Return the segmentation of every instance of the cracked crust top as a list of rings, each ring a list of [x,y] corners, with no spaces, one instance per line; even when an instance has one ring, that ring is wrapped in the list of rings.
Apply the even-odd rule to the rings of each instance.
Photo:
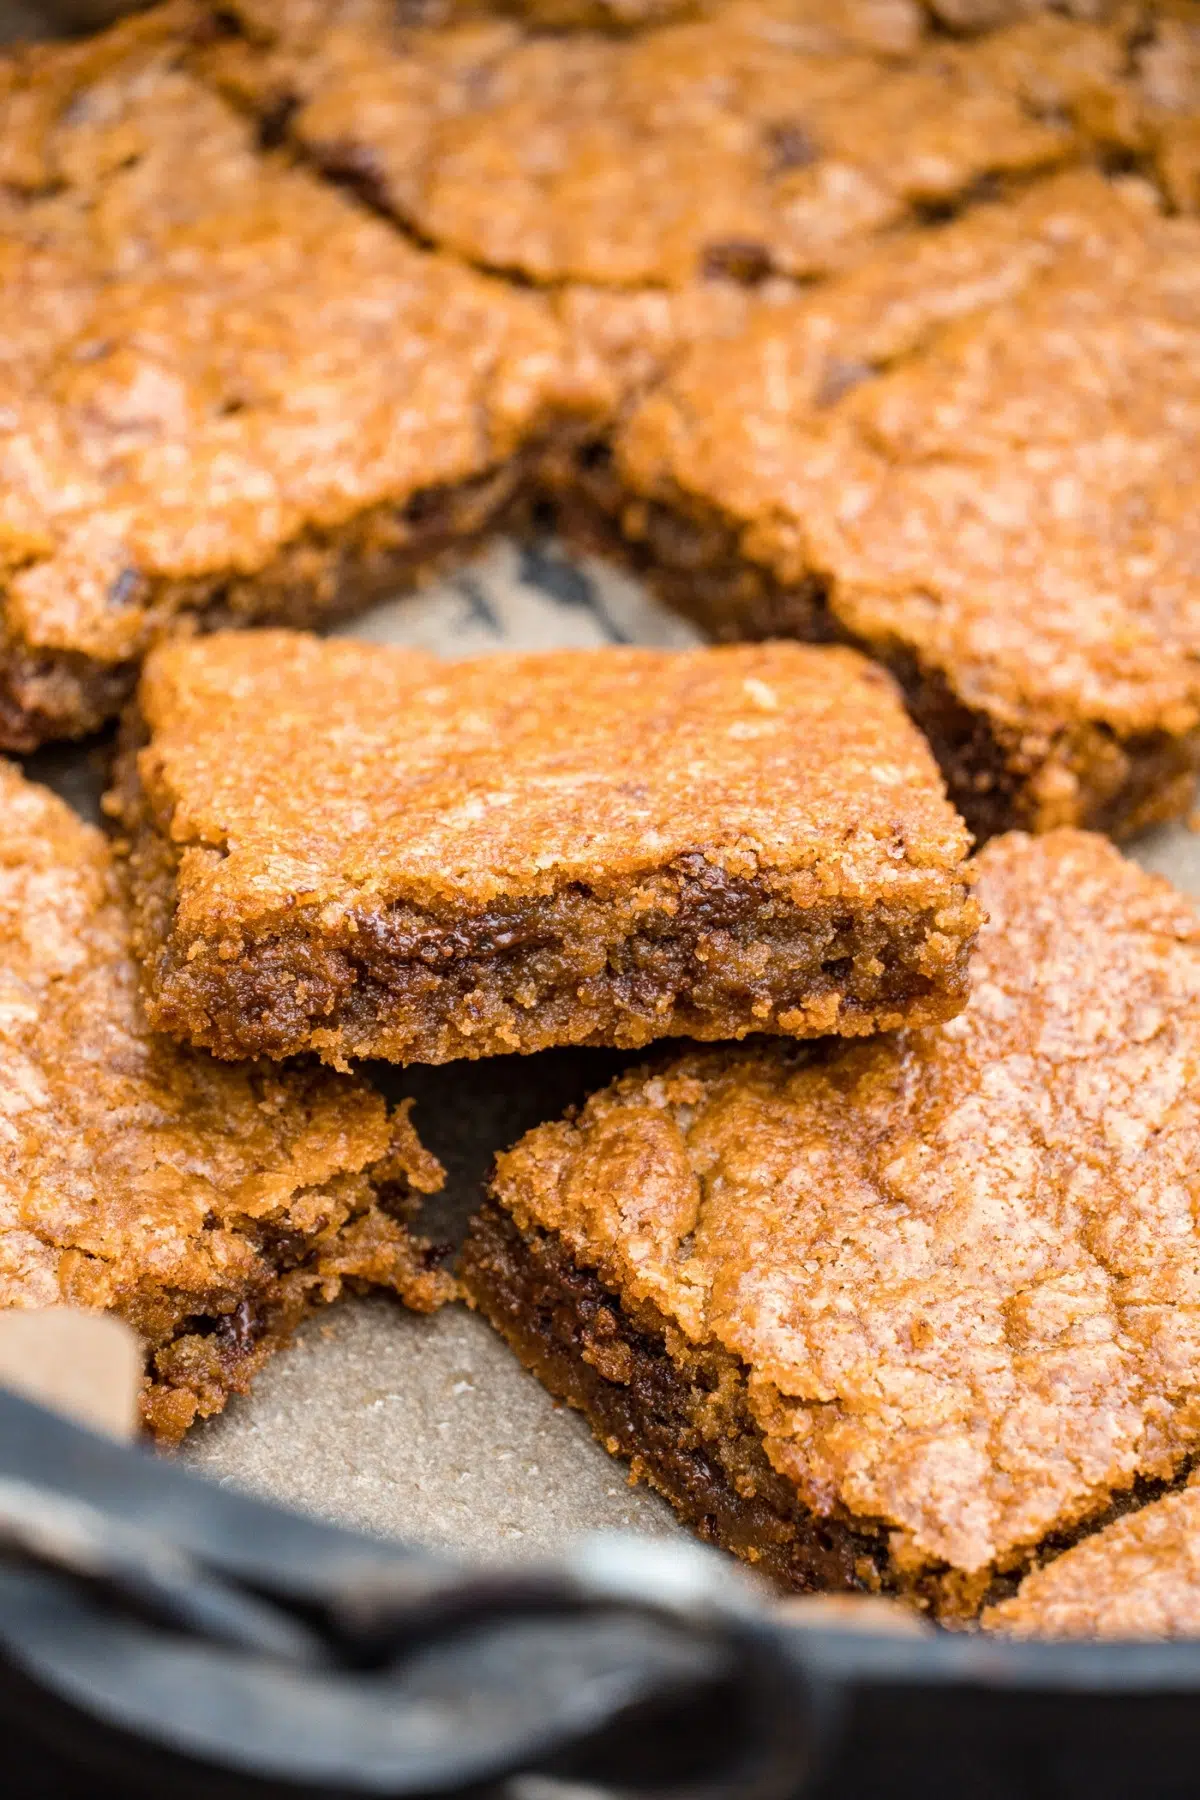
[[[481,267],[539,282],[678,288],[706,275],[756,283],[769,274],[804,278],[842,265],[866,239],[968,192],[980,176],[1033,172],[1072,155],[1076,137],[1068,122],[1036,116],[1012,80],[999,78],[966,45],[923,41],[916,8],[735,0],[707,16],[620,38],[593,33],[546,35],[497,18],[436,31],[396,31],[359,3],[342,7],[315,32],[309,7],[283,17],[244,0],[245,41],[217,47],[210,65],[225,84],[264,111],[288,108],[288,131],[320,165],[344,176],[420,234]]]
[[[461,484],[484,484],[449,533],[464,539],[484,525],[498,497],[486,485],[524,443],[580,398],[562,366],[559,333],[544,303],[417,248],[327,183],[258,148],[255,127],[185,69],[191,9],[168,6],[83,45],[43,46],[0,66],[0,740],[14,748],[96,727],[119,698],[119,679],[179,612],[210,611],[232,620],[266,614],[302,624],[369,596],[412,544],[421,545],[440,494]]]
[[[262,617],[306,624],[359,604],[490,525],[540,452],[565,423],[567,448],[657,375],[680,345],[717,337],[726,345],[794,298],[796,278],[845,267],[883,243],[900,269],[925,254],[931,218],[1100,149],[1150,171],[1179,210],[1192,206],[1200,157],[1200,59],[1194,22],[1157,12],[1139,35],[1123,7],[1108,25],[1042,15],[970,42],[929,35],[926,16],[904,0],[735,0],[695,19],[631,33],[547,32],[528,20],[480,14],[453,26],[400,26],[385,0],[212,6],[174,0],[85,43],[41,47],[0,60],[0,740],[11,749],[95,728],[120,705],[144,650],[183,613],[210,624]],[[1111,433],[1103,470],[1056,448],[1066,468],[1030,474],[1044,512],[1080,484],[1108,498],[1121,448]],[[754,522],[747,553],[786,563],[796,529],[787,497]],[[906,472],[920,493],[899,498],[929,535],[959,528],[960,497],[925,493],[922,473]],[[1114,548],[1125,563],[1161,559],[1157,518]],[[1161,297],[1132,321],[1150,363],[1161,335]],[[893,535],[886,494],[863,523],[879,542]],[[852,385],[863,350],[841,349],[833,386]],[[402,225],[398,232],[335,189],[340,182]],[[285,139],[330,180],[263,146]],[[1073,612],[1061,636],[1064,669],[1078,663]],[[1069,603],[1043,590],[1037,604],[1048,618]],[[836,482],[852,498],[864,481],[856,466]],[[1022,8],[985,6],[979,24]],[[1093,574],[1071,565],[1063,588]]]
[[[1130,1513],[1026,1577],[1016,1595],[985,1611],[980,1622],[985,1629],[1022,1637],[1164,1639],[1200,1636],[1200,1489],[1194,1476],[1186,1488]]]
[[[967,1009],[947,1024],[842,1049],[825,1060],[775,1046],[694,1054],[661,1070],[630,1075],[592,1099],[577,1120],[538,1128],[499,1161],[494,1193],[522,1226],[553,1230],[633,1308],[647,1301],[692,1340],[715,1340],[747,1364],[750,1399],[771,1459],[815,1509],[884,1523],[900,1569],[941,1571],[961,1610],[973,1613],[995,1570],[1020,1565],[1044,1538],[1101,1512],[1139,1476],[1170,1478],[1200,1444],[1200,1240],[1195,1215],[1200,1113],[1200,923],[1194,906],[1093,835],[1065,832],[997,839],[978,857],[979,894],[987,910]]]
[[[460,914],[582,883],[603,896],[688,854],[699,854],[731,876],[786,879],[797,905],[841,896],[851,908],[884,899],[921,905],[962,903],[967,835],[945,797],[934,763],[885,674],[850,651],[775,644],[677,652],[627,648],[493,655],[452,663],[411,651],[260,631],[161,646],[146,663],[138,700],[151,742],[138,756],[141,781],[160,832],[179,856],[173,929],[179,939],[255,925],[303,905],[333,931],[355,915],[397,900]]]
[[[835,268],[863,240],[921,210],[968,198],[980,177],[1024,175],[1060,161],[1097,160],[1149,171],[1175,210],[1200,209],[1200,26],[1188,1],[930,0],[705,0],[700,4],[647,0],[516,0],[494,6],[428,4],[400,12],[386,1],[235,0],[216,15],[231,39],[213,44],[207,65],[231,92],[286,129],[321,163],[361,186],[374,203],[477,263],[542,281],[679,282],[717,264],[741,280]],[[641,25],[624,37],[561,26]]]
[[[1127,739],[1155,732],[1181,738],[1200,727],[1200,609],[1192,573],[1200,553],[1200,498],[1194,473],[1200,426],[1200,223],[1158,215],[1137,190],[1124,199],[1097,176],[1077,173],[1033,189],[1017,206],[984,207],[928,237],[904,264],[884,256],[790,307],[763,314],[735,345],[691,351],[661,389],[643,403],[617,444],[625,489],[682,509],[710,507],[730,520],[747,555],[786,585],[818,578],[839,628],[887,657],[900,652],[945,678],[954,694],[1025,746],[1024,758],[1034,764],[1063,731],[1094,724]],[[1039,823],[1072,822],[1073,777],[1065,762],[1050,768],[1036,797]]]

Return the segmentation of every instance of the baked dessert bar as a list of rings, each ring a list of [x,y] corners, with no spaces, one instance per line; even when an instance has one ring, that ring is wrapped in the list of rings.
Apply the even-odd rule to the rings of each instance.
[[[964,868],[968,838],[887,676],[849,651],[780,644],[678,652],[621,648],[497,655],[450,663],[409,651],[282,633],[247,633],[163,645],[148,659],[138,695],[144,748],[126,752],[114,804],[131,843],[130,871],[152,1023],[225,1056],[313,1051],[336,1065],[361,1055],[424,1063],[581,1043],[637,1046],[670,1034],[733,1039],[754,1031],[854,1035],[950,1014],[961,1005],[978,913]]]
[[[391,0],[238,0],[219,8],[173,0],[95,39],[0,60],[0,748],[87,733],[121,705],[147,647],[167,632],[266,619],[319,624],[417,577],[491,528],[522,526],[549,501],[574,535],[619,547],[716,634],[846,637],[895,670],[975,833],[1080,822],[1123,833],[1184,810],[1197,758],[1191,584],[1192,322],[1187,280],[1200,226],[1152,214],[1156,194],[1181,212],[1195,204],[1200,51],[1186,11],[1116,7],[1105,22],[960,0],[931,11],[899,0],[737,0],[633,31],[561,31],[539,5],[449,9],[460,23],[403,23]]]
[[[978,857],[978,894],[989,915],[973,960],[971,999],[956,1019],[921,1030],[828,1049],[764,1044],[694,1054],[621,1078],[571,1119],[537,1128],[499,1160],[490,1199],[473,1224],[461,1271],[469,1295],[552,1392],[584,1411],[601,1441],[655,1485],[691,1524],[788,1587],[890,1590],[948,1619],[969,1617],[1045,1551],[1072,1542],[1139,1484],[1171,1481],[1200,1450],[1200,1238],[1193,1207],[1200,1110],[1200,917],[1192,904],[1093,834],[999,837]]]
[[[224,89],[273,120],[318,168],[357,187],[382,211],[472,264],[541,284],[677,290],[707,276],[753,285],[773,276],[808,278],[842,266],[864,241],[967,197],[982,177],[1028,176],[1078,154],[1070,119],[1037,117],[1008,77],[998,79],[967,44],[923,39],[920,12],[805,0],[731,0],[706,16],[618,37],[595,32],[549,33],[501,17],[433,30],[397,23],[396,8],[349,0],[325,9],[236,0],[218,16],[239,30],[215,41],[203,66]]]
[[[1200,1491],[1193,1476],[1186,1487],[1127,1514],[1027,1576],[1014,1596],[987,1609],[980,1620],[984,1628],[1022,1637],[1164,1639],[1200,1636]]]
[[[1017,208],[985,208],[931,235],[900,274],[884,257],[756,322],[732,345],[692,348],[619,434],[613,468],[591,472],[593,502],[678,605],[690,605],[718,635],[792,634],[852,641],[893,669],[944,770],[952,797],[980,838],[1012,826],[1090,825],[1120,835],[1186,810],[1200,753],[1200,616],[1194,582],[1200,512],[1194,480],[1200,399],[1200,315],[1193,276],[1200,253],[1200,222],[1160,215],[1139,185],[1122,190],[1082,172],[1032,190]]]
[[[332,186],[259,149],[255,126],[186,71],[191,9],[166,7],[85,44],[42,47],[0,64],[0,748],[93,731],[128,696],[147,645],[169,631],[269,617],[302,624],[344,614],[426,570],[450,545],[459,550],[500,518],[540,437],[558,429],[576,397],[545,302],[415,247]]]
[[[1022,186],[1053,166],[1084,163],[1151,176],[1177,211],[1197,209],[1196,146],[1200,129],[1200,28],[1184,7],[1119,4],[1067,18],[1060,7],[947,0],[941,9],[906,0],[730,0],[669,10],[642,0],[515,0],[507,6],[397,8],[386,0],[232,0],[216,9],[197,66],[324,171],[412,230],[478,265],[565,291],[676,293],[725,279],[757,289],[781,277],[809,278],[852,263],[865,245]],[[628,34],[553,29],[564,24],[628,24],[638,10],[643,28]]]
[[[359,1283],[391,1288],[419,1310],[431,1310],[454,1290],[404,1222],[414,1196],[441,1186],[441,1167],[420,1145],[403,1107],[389,1119],[383,1100],[364,1083],[311,1067],[229,1066],[152,1036],[146,1025],[107,845],[60,800],[0,759],[0,1306],[30,1308],[62,1303],[116,1310],[140,1332],[148,1353],[143,1412],[148,1428],[169,1443],[240,1390],[310,1308]]]

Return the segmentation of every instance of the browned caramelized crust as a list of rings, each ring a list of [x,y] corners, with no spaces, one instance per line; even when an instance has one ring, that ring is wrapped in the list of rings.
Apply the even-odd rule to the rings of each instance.
[[[1200,26],[1185,8],[1120,4],[1059,9],[994,0],[948,0],[937,6],[738,0],[630,34],[546,32],[536,6],[430,27],[373,0],[278,6],[239,0],[200,60],[211,80],[281,128],[306,158],[408,229],[482,267],[545,287],[575,353],[574,376],[611,411],[668,375],[610,449],[603,436],[581,462],[552,446],[540,469],[570,534],[630,556],[670,599],[720,636],[842,637],[888,662],[934,746],[957,803],[978,835],[1075,823],[1125,834],[1186,810],[1200,753],[1194,678],[1190,469],[1195,427],[1175,370],[1197,367],[1187,275],[1200,250],[1200,228],[1151,217],[1156,199],[1187,213],[1200,201]]]
[[[356,184],[377,205],[428,239],[482,267],[541,283],[678,289],[708,276],[755,284],[771,274],[808,278],[844,264],[862,242],[968,193],[981,178],[1037,171],[1074,155],[1077,138],[1069,121],[1036,117],[1015,83],[962,45],[923,41],[917,10],[785,0],[731,0],[706,16],[619,38],[591,31],[552,36],[497,17],[434,31],[396,24],[396,9],[351,2],[317,13],[241,0],[242,36],[214,47],[208,68],[221,83],[263,112],[286,116],[287,133],[323,170]]]
[[[414,232],[489,269],[556,287],[676,293],[732,282],[759,288],[770,276],[809,277],[852,262],[866,244],[1063,163],[1085,161],[1148,172],[1180,211],[1195,205],[1194,143],[1200,111],[1200,27],[1186,9],[1119,1],[1075,9],[989,0],[947,0],[943,10],[911,0],[718,0],[669,7],[654,0],[539,0],[397,8],[387,0],[237,0],[218,9],[199,66],[321,167]],[[546,30],[564,24],[620,24],[622,15],[647,27],[630,35]]]
[[[476,1214],[463,1255],[462,1271],[468,1295],[551,1392],[583,1412],[609,1452],[630,1460],[635,1477],[647,1479],[701,1536],[740,1555],[787,1589],[878,1590],[887,1584],[887,1535],[869,1521],[819,1514],[802,1502],[788,1479],[773,1468],[751,1406],[744,1364],[715,1342],[692,1343],[650,1303],[628,1310],[591,1270],[576,1261],[560,1234],[520,1228],[502,1206],[491,1200]]]
[[[963,871],[967,837],[887,676],[850,652],[782,644],[679,652],[624,649],[497,655],[452,664],[412,652],[256,632],[161,646],[148,660],[139,694],[147,747],[127,754],[115,804],[133,841],[130,868],[153,1023],[225,1055],[313,1050],[336,1064],[356,1055],[429,1062],[572,1043],[639,1045],[671,1033],[729,1039],[754,1031],[853,1035],[950,1014],[963,1002],[967,956],[979,917]]]
[[[604,413],[656,377],[679,344],[736,335],[759,305],[774,305],[794,288],[792,267],[839,256],[875,229],[875,210],[855,189],[856,174],[832,160],[814,195],[791,190],[811,179],[812,137],[778,102],[780,82],[829,94],[898,69],[922,38],[922,18],[913,0],[787,0],[780,6],[661,0],[518,0],[500,6],[461,4],[399,10],[388,1],[240,0],[219,10],[193,65],[307,160],[418,238],[444,245],[471,263],[543,288],[566,334],[575,379]],[[1024,146],[1068,142],[1068,134],[1034,129],[1003,100],[988,122],[1013,127]],[[562,26],[664,25],[625,36],[585,31],[563,38]],[[771,242],[782,232],[801,247],[774,257]],[[481,207],[476,183],[485,167],[493,202]],[[956,180],[925,158],[930,179]],[[966,155],[964,130],[950,157]]]
[[[1191,1200],[1200,1134],[1200,919],[1192,905],[1093,835],[998,838],[979,858],[979,895],[991,918],[980,936],[967,1009],[947,1023],[826,1053],[774,1045],[702,1053],[624,1078],[591,1100],[578,1118],[537,1129],[498,1162],[493,1213],[476,1231],[463,1274],[469,1291],[524,1357],[678,1504],[685,1460],[726,1489],[717,1502],[683,1501],[684,1515],[799,1586],[826,1581],[846,1542],[857,1547],[836,1581],[896,1588],[950,1617],[972,1616],[998,1580],[1103,1518],[1135,1485],[1173,1480],[1200,1448],[1199,1243]],[[654,1404],[631,1386],[644,1344],[691,1435],[649,1430]],[[524,1303],[552,1256],[563,1297]],[[572,1269],[590,1289],[590,1315],[572,1297]],[[818,1523],[828,1530],[819,1555],[806,1547]]]
[[[1023,1637],[1165,1639],[1200,1636],[1200,1492],[1194,1476],[1186,1488],[1126,1515],[1025,1578],[1015,1596],[987,1609],[980,1620],[983,1628]]]
[[[301,625],[360,607],[494,525],[519,484],[533,444],[562,425],[576,398],[545,303],[415,247],[331,186],[259,150],[254,126],[183,69],[188,12],[167,7],[85,45],[44,47],[0,66],[0,747],[93,730],[121,703],[149,643],[179,626],[276,618]]]
[[[520,528],[552,502],[570,532],[631,555],[674,601],[720,636],[793,635],[851,641],[892,667],[974,831],[1084,823],[1127,833],[1188,805],[1198,751],[1194,646],[1194,308],[1189,284],[1200,228],[1177,216],[1200,208],[1200,25],[1187,5],[993,0],[431,0],[401,9],[390,0],[172,0],[94,40],[0,59],[0,747],[90,731],[119,706],[149,645],[169,631],[268,620],[319,624],[417,578],[491,528]]]
[[[1123,832],[1184,810],[1200,750],[1200,614],[1193,576],[1200,545],[1193,478],[1200,416],[1200,318],[1193,276],[1200,256],[1200,225],[1119,200],[1099,178],[1078,174],[1033,190],[1018,207],[982,209],[933,235],[902,271],[885,256],[759,322],[719,352],[695,348],[639,409],[618,441],[615,468],[592,478],[593,491],[650,566],[672,571],[671,594],[684,605],[692,582],[708,626],[730,636],[786,629],[852,641],[893,666],[938,753],[956,801],[976,831],[1088,823]]]
[[[0,1307],[37,1307],[62,1302],[117,1310],[136,1327],[147,1346],[145,1422],[162,1440],[175,1441],[195,1417],[213,1414],[246,1383],[307,1310],[356,1282],[391,1288],[420,1310],[431,1310],[453,1290],[403,1224],[408,1195],[440,1187],[441,1168],[420,1145],[403,1109],[390,1122],[382,1099],[363,1083],[322,1070],[223,1065],[151,1035],[145,1022],[105,841],[55,797],[0,760]]]

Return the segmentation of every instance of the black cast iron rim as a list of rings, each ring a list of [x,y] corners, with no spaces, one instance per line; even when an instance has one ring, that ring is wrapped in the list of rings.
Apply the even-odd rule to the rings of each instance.
[[[727,1560],[701,1548],[611,1535],[584,1540],[553,1564],[481,1567],[329,1526],[209,1483],[142,1450],[114,1444],[11,1394],[0,1393],[0,1720],[116,1770],[160,1764],[183,1796],[192,1771],[204,1793],[434,1795],[498,1790],[537,1799],[567,1792],[696,1800],[777,1800],[800,1791],[838,1731],[848,1695],[868,1689],[1128,1699],[1200,1693],[1200,1642],[1045,1644],[942,1631],[913,1637],[791,1625]]]

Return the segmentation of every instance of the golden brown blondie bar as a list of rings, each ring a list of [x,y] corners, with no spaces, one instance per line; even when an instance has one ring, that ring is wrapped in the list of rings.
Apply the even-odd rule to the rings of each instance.
[[[255,127],[187,72],[190,9],[166,7],[83,45],[43,46],[0,65],[0,748],[95,730],[128,694],[147,645],[173,630],[271,617],[298,624],[336,617],[418,575],[449,547],[460,548],[496,521],[520,481],[532,446],[570,412],[575,391],[558,354],[560,336],[543,302],[413,246],[332,187],[258,148]]]
[[[1081,172],[1032,189],[1016,207],[981,208],[926,239],[900,267],[889,254],[759,320],[732,345],[691,349],[618,434],[614,464],[590,472],[593,502],[655,580],[718,635],[790,634],[850,641],[893,668],[946,773],[951,795],[978,836],[1016,826],[1090,825],[1123,834],[1186,809],[1200,752],[1199,612],[1196,595],[1200,316],[1193,277],[1200,255],[1200,223],[1159,214],[1142,187],[1121,190]]]
[[[214,1413],[248,1381],[311,1307],[358,1283],[390,1288],[420,1310],[431,1310],[454,1290],[404,1223],[411,1195],[440,1187],[441,1168],[421,1146],[403,1108],[393,1115],[368,1085],[321,1069],[222,1064],[153,1036],[146,1024],[107,846],[60,800],[0,758],[0,1307],[37,1307],[61,1303],[115,1309],[139,1331],[147,1350],[144,1421],[163,1441],[175,1441],[196,1417]]]
[[[459,662],[299,634],[246,633],[162,646],[148,660],[138,695],[145,747],[127,752],[115,801],[127,833],[150,1016],[157,1027],[226,1055],[314,1051],[335,1064],[360,1055],[426,1063],[582,1042],[636,1046],[670,1034],[733,1039],[754,1031],[854,1035],[949,1014],[961,1006],[978,914],[964,869],[968,838],[887,675],[849,651],[784,644],[675,652],[620,648],[488,656]]]
[[[1077,138],[1069,120],[1037,117],[1007,74],[998,79],[969,45],[923,41],[916,17],[898,31],[868,24],[872,9],[781,0],[733,0],[708,16],[616,38],[596,32],[549,34],[497,17],[436,30],[397,24],[395,10],[352,3],[319,12],[239,1],[240,34],[214,44],[207,66],[220,83],[283,126],[317,167],[360,188],[376,206],[425,238],[483,268],[542,284],[678,290],[708,276],[753,285],[772,275],[808,278],[843,265],[864,241],[968,195],[983,176],[1027,175],[1074,156]]]
[[[474,1224],[462,1271],[469,1294],[552,1391],[582,1410],[608,1448],[627,1457],[703,1535],[740,1553],[786,1586],[893,1590],[947,1617],[972,1617],[998,1582],[1096,1522],[1138,1483],[1172,1480],[1200,1450],[1200,1239],[1193,1204],[1200,1107],[1200,922],[1195,906],[1092,834],[1001,837],[979,856],[979,894],[987,909],[966,1010],[942,1025],[820,1052],[775,1044],[696,1053],[619,1079],[573,1118],[536,1129],[499,1160],[491,1199]]]

